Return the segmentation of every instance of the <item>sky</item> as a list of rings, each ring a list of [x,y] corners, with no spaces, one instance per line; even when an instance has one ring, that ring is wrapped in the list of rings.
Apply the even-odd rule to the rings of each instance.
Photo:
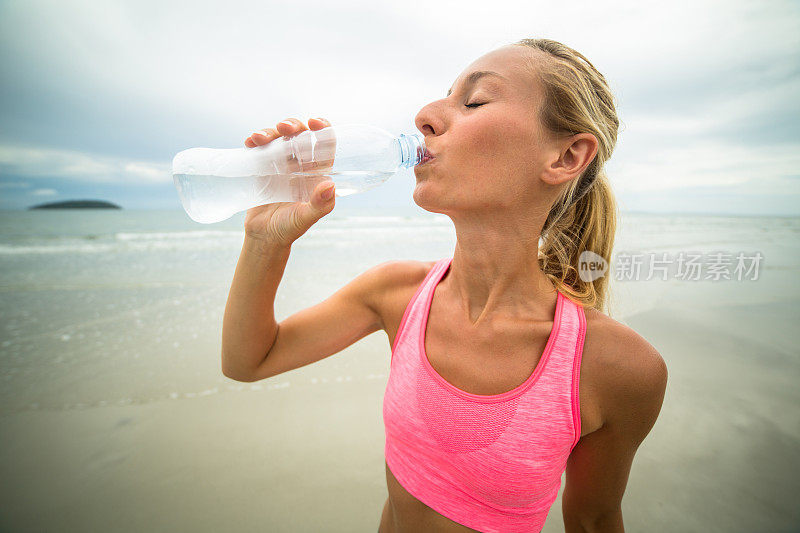
[[[470,63],[487,52],[523,38],[551,38],[570,46],[587,56],[610,83],[622,123],[616,148],[606,168],[622,211],[800,216],[800,2],[782,0],[661,2],[601,1],[560,3],[525,0],[393,2],[363,1],[156,2],[0,1],[0,209],[23,209],[39,203],[76,199],[104,199],[130,209],[181,209],[170,171],[175,153],[191,147],[239,148],[250,133],[288,118],[326,117],[331,123],[370,123],[396,134],[417,132],[413,119],[422,106],[441,98]],[[378,188],[336,200],[354,206],[412,206],[413,170],[403,169]]]

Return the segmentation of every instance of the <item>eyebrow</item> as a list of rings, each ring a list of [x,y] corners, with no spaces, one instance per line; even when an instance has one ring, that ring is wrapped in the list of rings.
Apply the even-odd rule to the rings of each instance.
[[[488,76],[495,76],[504,79],[508,79],[498,73],[493,71],[475,71],[468,75],[465,82],[465,85],[471,85],[475,83],[483,77]],[[448,90],[447,95],[448,97],[452,92],[452,88]]]

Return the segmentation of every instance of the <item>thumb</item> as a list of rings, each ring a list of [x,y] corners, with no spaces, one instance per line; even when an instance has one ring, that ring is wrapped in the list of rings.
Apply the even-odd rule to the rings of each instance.
[[[316,187],[313,192],[309,201],[302,204],[301,209],[301,216],[307,224],[313,224],[327,214],[331,212],[335,204],[335,185],[331,182],[324,182]],[[325,194],[330,191],[330,197],[326,199]]]

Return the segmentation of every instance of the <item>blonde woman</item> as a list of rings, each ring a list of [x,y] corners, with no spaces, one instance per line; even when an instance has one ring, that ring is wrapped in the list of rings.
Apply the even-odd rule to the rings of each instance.
[[[369,269],[324,301],[276,323],[272,304],[293,242],[334,207],[335,199],[324,194],[331,183],[318,184],[309,202],[270,204],[247,211],[245,240],[229,294],[223,325],[222,370],[231,379],[249,382],[268,378],[332,355],[379,329],[387,333],[392,351],[389,376],[383,406],[388,497],[380,520],[379,533],[456,532],[540,532],[566,471],[562,510],[566,532],[623,532],[621,504],[635,452],[657,419],[665,392],[668,371],[660,354],[638,334],[604,314],[608,293],[608,277],[591,280],[579,273],[580,254],[590,251],[610,262],[617,210],[604,168],[616,144],[618,120],[607,81],[584,56],[559,42],[527,38],[478,57],[457,79],[445,97],[421,108],[415,124],[425,137],[429,157],[415,168],[414,202],[427,211],[446,214],[453,222],[458,240],[452,257],[430,262],[396,260]],[[245,146],[254,147],[307,129],[299,120],[292,119],[249,136]],[[314,130],[330,125],[325,120],[311,119],[307,127]]]

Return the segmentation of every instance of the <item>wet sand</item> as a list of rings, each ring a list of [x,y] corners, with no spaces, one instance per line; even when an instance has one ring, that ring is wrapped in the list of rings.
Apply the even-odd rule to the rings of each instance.
[[[134,404],[43,409],[5,414],[0,420],[3,437],[0,452],[5,509],[0,515],[1,529],[17,531],[56,530],[69,531],[104,530],[376,531],[386,493],[383,465],[382,398],[388,371],[388,342],[381,332],[327,360],[259,383],[228,382],[215,392],[184,393],[179,397]],[[698,305],[691,310],[666,306],[629,316],[625,321],[657,347],[669,364],[669,386],[659,421],[638,451],[622,506],[628,531],[790,531],[800,523],[800,513],[793,496],[800,492],[797,456],[800,428],[797,351],[793,351],[799,314],[796,302],[787,301],[764,305]],[[559,498],[552,507],[545,531],[563,531]]]

